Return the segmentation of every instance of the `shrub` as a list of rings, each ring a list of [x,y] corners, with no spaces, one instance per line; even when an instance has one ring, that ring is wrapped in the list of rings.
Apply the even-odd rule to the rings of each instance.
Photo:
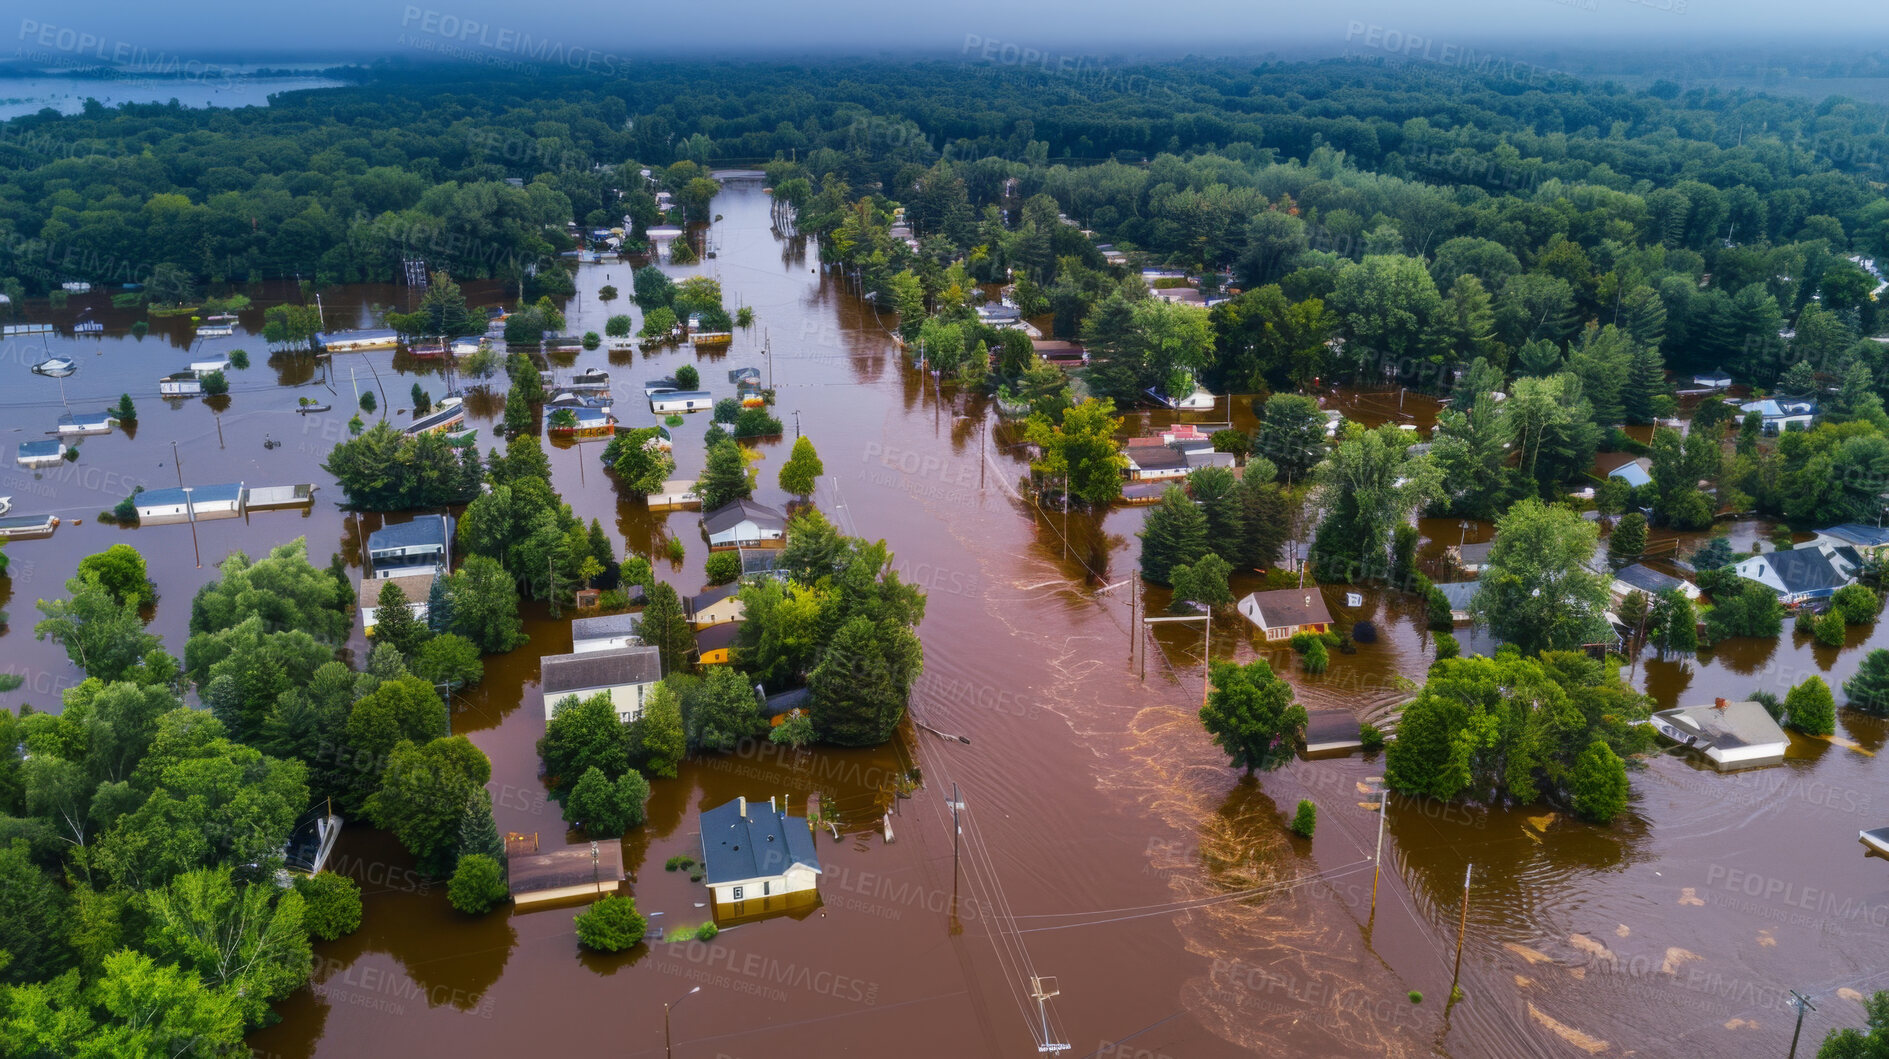
[[[1317,675],[1325,672],[1329,665],[1329,651],[1323,639],[1315,639],[1304,655],[1302,662],[1304,670],[1309,674]]]
[[[1302,799],[1298,803],[1295,815],[1289,826],[1290,831],[1301,837],[1309,839],[1313,837],[1316,825],[1316,806],[1309,800]]]
[[[1609,823],[1626,807],[1629,785],[1624,763],[1604,741],[1596,739],[1576,758],[1571,783],[1573,804],[1577,814],[1583,818],[1599,824]]]
[[[1774,720],[1782,719],[1783,714],[1783,706],[1781,700],[1774,693],[1767,691],[1754,691],[1749,694],[1750,700],[1758,703],[1763,706]]]
[[[665,424],[670,427],[677,427],[682,425],[685,421],[682,415],[672,413],[665,417]]]
[[[1845,642],[1846,628],[1843,616],[1833,609],[1827,612],[1815,622],[1814,637],[1819,645],[1830,647],[1841,647]]]
[[[1313,644],[1320,641],[1319,635],[1309,631],[1301,631],[1293,635],[1288,642],[1290,647],[1296,652],[1303,655],[1309,651]]]
[[[680,390],[689,391],[698,389],[700,384],[699,372],[693,364],[685,364],[676,370],[674,377]]]
[[[200,380],[202,392],[206,395],[213,396],[220,396],[228,393],[229,385],[223,371],[213,371],[208,373]],[[371,398],[371,394],[366,394],[363,400]]]
[[[596,331],[587,331],[582,337],[582,347],[588,350],[593,350],[599,347],[601,343],[601,337]]]
[[[682,541],[678,538],[671,537],[666,543],[665,550],[667,557],[674,562],[681,562],[686,556],[686,550]]]
[[[694,859],[687,855],[678,855],[668,858],[664,865],[665,871],[674,871],[691,867],[695,864]]]
[[[233,368],[240,370],[245,370],[249,368],[250,364],[249,356],[245,350],[241,349],[236,349],[229,354],[229,360]]]
[[[575,917],[576,932],[580,944],[597,951],[616,952],[632,947],[640,942],[646,930],[646,920],[637,912],[633,898],[613,894],[598,901]]]
[[[1375,726],[1367,722],[1360,724],[1360,741],[1364,750],[1369,751],[1381,750],[1385,744],[1383,733]]]
[[[725,585],[739,579],[742,569],[742,561],[737,551],[719,551],[711,554],[705,562],[705,571],[710,585]]]
[[[1818,616],[1807,607],[1797,611],[1793,621],[1793,633],[1814,637]]]
[[[1785,725],[1808,735],[1819,736],[1834,734],[1835,705],[1833,696],[1827,684],[1819,677],[1813,675],[1791,689],[1786,695],[1783,706],[1786,717]]]
[[[294,886],[305,902],[304,921],[311,934],[330,942],[358,930],[362,916],[362,905],[358,883],[348,877],[325,871],[314,875],[296,878]]]
[[[359,406],[362,411],[371,414],[377,410],[377,400],[372,390],[362,392],[359,401]],[[205,393],[210,392],[207,384],[208,380],[206,378]]]
[[[1831,598],[1832,612],[1840,613],[1845,624],[1858,625],[1867,624],[1874,621],[1881,608],[1881,600],[1872,590],[1861,584],[1851,584],[1837,590]]]
[[[481,915],[487,913],[508,894],[502,870],[497,860],[487,854],[472,853],[461,857],[448,884],[448,899],[455,909],[470,915]]]
[[[1407,994],[1409,1001],[1413,1004],[1420,1004],[1423,999],[1423,995],[1420,991],[1412,990]]]
[[[1436,659],[1440,661],[1459,657],[1461,652],[1460,643],[1452,633],[1440,632],[1435,636],[1436,650]]]

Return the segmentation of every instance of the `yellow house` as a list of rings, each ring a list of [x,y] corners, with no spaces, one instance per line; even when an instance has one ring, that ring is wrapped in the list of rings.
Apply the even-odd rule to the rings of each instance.
[[[696,630],[724,624],[741,622],[744,616],[743,606],[738,596],[739,587],[738,583],[713,588],[688,600],[689,621]]]
[[[737,623],[725,623],[704,629],[696,634],[697,662],[703,666],[728,664],[741,626]]]

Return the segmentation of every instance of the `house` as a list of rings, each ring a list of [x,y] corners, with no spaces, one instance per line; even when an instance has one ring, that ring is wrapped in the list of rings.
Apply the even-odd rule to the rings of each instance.
[[[217,485],[149,490],[135,494],[134,501],[140,523],[150,525],[239,517],[244,513],[245,489],[243,483],[226,483]]]
[[[1204,297],[1197,288],[1182,286],[1180,287],[1157,287],[1150,292],[1152,297],[1175,304],[1183,304],[1197,306],[1205,306]]]
[[[616,894],[625,875],[620,839],[601,839],[552,851],[538,852],[535,832],[531,835],[507,836],[505,865],[509,892],[515,907],[522,908],[553,902],[594,898]]]
[[[159,394],[164,397],[175,397],[198,396],[202,394],[201,381],[193,371],[182,371],[173,373],[159,380]]]
[[[1122,450],[1128,461],[1128,473],[1131,480],[1149,481],[1154,480],[1184,478],[1190,470],[1187,455],[1181,451],[1164,444],[1159,444],[1157,439],[1147,439],[1158,442],[1154,444],[1131,444]]]
[[[1146,389],[1144,393],[1157,404],[1170,409],[1180,411],[1210,411],[1217,406],[1217,397],[1205,390],[1197,387],[1189,394],[1179,399],[1168,396],[1164,391],[1153,388]]]
[[[701,503],[699,495],[695,492],[696,482],[692,480],[670,480],[664,482],[659,492],[650,494],[647,498],[648,507],[653,510],[699,507]]]
[[[230,362],[228,358],[219,356],[218,358],[190,362],[189,371],[200,380],[213,373],[226,372],[230,367]]]
[[[57,516],[45,514],[0,517],[0,540],[19,538],[47,536],[54,532],[60,521]]]
[[[1678,590],[1687,600],[1697,600],[1700,595],[1699,589],[1691,583],[1656,570],[1644,564],[1635,563],[1614,573],[1610,591],[1616,605],[1632,592],[1638,591],[1650,599],[1668,590]]]
[[[1237,467],[1237,460],[1234,454],[1229,452],[1218,452],[1210,450],[1189,449],[1181,451],[1188,471],[1210,466],[1227,468],[1231,469]]]
[[[464,409],[462,404],[456,404],[451,407],[437,409],[431,413],[413,421],[404,430],[405,435],[417,437],[424,434],[447,431],[463,422],[464,418]]]
[[[1729,702],[1721,697],[1712,704],[1678,708],[1654,712],[1649,721],[1659,734],[1678,743],[1701,751],[1717,770],[1727,771],[1782,763],[1789,744],[1787,736],[1762,705],[1754,701]]]
[[[1474,575],[1478,574],[1487,567],[1494,543],[1494,539],[1483,542],[1466,543],[1447,548],[1446,553],[1456,566],[1464,572]]]
[[[455,530],[455,520],[447,514],[418,517],[408,522],[385,526],[367,536],[368,561],[374,578],[378,579],[427,573],[449,573],[451,563],[451,546]]]
[[[749,499],[738,499],[705,514],[702,519],[712,549],[750,546],[769,541],[784,540],[786,532],[786,517],[778,511]]]
[[[62,460],[69,448],[64,441],[56,438],[47,440],[24,441],[19,444],[16,461],[20,466],[35,467],[56,464]]]
[[[687,600],[685,606],[689,621],[697,629],[742,621],[744,614],[737,583],[712,588]]]
[[[1302,631],[1321,633],[1327,630],[1333,621],[1320,589],[1315,587],[1291,588],[1252,593],[1240,599],[1237,610],[1263,632],[1267,641],[1285,640]]]
[[[362,577],[357,585],[357,597],[364,634],[371,636],[377,624],[380,596],[388,584],[397,585],[408,600],[408,610],[417,619],[423,621],[427,618],[432,587],[436,576],[432,571],[385,578]]]
[[[696,635],[697,663],[703,666],[727,664],[731,661],[733,650],[741,628],[740,622],[721,624],[703,628]]]
[[[669,413],[711,409],[714,403],[713,395],[705,391],[673,391],[650,395],[651,411],[658,413]]]
[[[64,413],[57,420],[56,431],[59,435],[68,436],[96,435],[109,433],[117,419],[108,413]]]
[[[1692,377],[1692,383],[1694,387],[1713,390],[1723,390],[1729,388],[1732,384],[1732,378],[1720,370],[1707,373],[1699,374]]]
[[[1083,364],[1087,362],[1086,350],[1078,343],[1062,340],[1040,339],[1032,342],[1036,354],[1047,362],[1064,367]]]
[[[738,916],[767,909],[763,899],[816,891],[821,868],[810,825],[805,818],[790,816],[770,798],[767,811],[761,812],[758,801],[752,805],[743,796],[704,812],[699,817],[705,879],[711,889],[716,913]],[[751,907],[756,901],[763,901],[762,907]]]
[[[741,579],[744,583],[754,578],[767,577],[785,580],[788,574],[777,566],[781,550],[768,548],[739,548],[738,553],[742,564]]]
[[[1478,581],[1434,583],[1435,587],[1449,603],[1451,619],[1454,624],[1466,624],[1472,620],[1471,603],[1480,586]]]
[[[769,695],[761,692],[757,684],[757,694],[760,698],[760,714],[769,721],[770,726],[777,727],[792,717],[806,712],[811,706],[811,691],[807,688],[798,688]]]
[[[1651,462],[1649,458],[1641,457],[1617,467],[1608,473],[1608,477],[1621,479],[1631,487],[1638,488],[1651,483],[1650,466]]]
[[[1803,547],[1755,555],[1737,564],[1733,570],[1741,577],[1761,583],[1772,589],[1782,603],[1791,605],[1830,597],[1838,589],[1850,583],[1856,570],[1861,564],[1859,555],[1847,548],[1838,548],[1813,542]]]
[[[555,407],[547,406],[547,434],[554,436],[593,436],[613,433],[616,420],[604,412],[594,408],[561,405]]]
[[[586,698],[599,694],[608,694],[621,721],[634,721],[640,717],[648,696],[662,677],[660,652],[653,646],[633,646],[542,657],[540,686],[545,714],[548,721],[559,703],[568,698]]]
[[[604,394],[609,394],[610,376],[608,372],[592,366],[574,374],[564,388],[571,391]]]
[[[1847,523],[1822,529],[1816,538],[1809,543],[1813,545],[1828,544],[1834,547],[1848,547],[1865,559],[1875,558],[1889,549],[1889,529],[1857,523]]]
[[[629,647],[641,646],[640,632],[641,614],[625,613],[576,619],[572,623],[573,654],[578,654]]]
[[[1812,425],[1817,413],[1817,407],[1814,401],[1792,398],[1778,398],[1744,403],[1738,406],[1745,415],[1756,412],[1762,417],[1762,431],[1766,434],[1774,434],[1786,430],[1806,430]]]
[[[314,336],[314,343],[319,349],[331,353],[388,349],[395,349],[398,344],[398,333],[391,329],[361,329],[327,333],[319,333]]]

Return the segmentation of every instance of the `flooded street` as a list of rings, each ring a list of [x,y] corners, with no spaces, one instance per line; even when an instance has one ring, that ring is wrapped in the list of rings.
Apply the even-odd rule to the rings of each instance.
[[[317,947],[318,974],[250,1044],[262,1056],[603,1054],[661,1056],[664,1002],[670,1003],[677,1056],[1026,1056],[1040,1043],[1030,976],[1054,977],[1049,1035],[1079,1057],[1668,1055],[1777,1056],[1789,1045],[1792,988],[1817,998],[1805,1035],[1862,1021],[1855,997],[1888,985],[1889,862],[1865,857],[1855,832],[1889,823],[1879,762],[1885,726],[1846,710],[1830,741],[1797,737],[1783,766],[1722,776],[1666,752],[1633,769],[1630,812],[1601,830],[1546,809],[1494,810],[1394,799],[1385,814],[1384,869],[1371,915],[1377,756],[1304,761],[1244,784],[1200,728],[1201,631],[1175,622],[1150,638],[1145,683],[1130,664],[1129,586],[1144,509],[1121,505],[1100,516],[1039,510],[1016,494],[1024,454],[987,404],[904,367],[883,316],[817,271],[817,254],[775,237],[759,187],[732,183],[716,201],[718,257],[671,273],[719,275],[729,306],[753,306],[757,324],[699,363],[705,390],[730,396],[727,370],[754,365],[779,389],[777,416],[812,437],[826,466],[815,500],[846,532],[889,541],[900,575],[929,592],[913,718],[968,745],[907,724],[894,744],[868,751],[758,749],[684,764],[679,779],[653,781],[648,823],[623,843],[638,909],[669,929],[706,920],[706,890],[662,862],[698,850],[697,813],[734,797],[819,799],[842,833],[820,839],[822,904],[801,914],[732,926],[709,944],[645,945],[617,957],[579,953],[569,909],[461,917],[389,836],[350,824],[337,863],[368,895],[360,932]],[[151,628],[181,653],[191,597],[224,555],[306,537],[316,566],[338,551],[352,567],[380,516],[351,516],[321,462],[344,431],[357,383],[399,424],[413,382],[443,393],[435,368],[389,353],[265,356],[260,309],[293,293],[267,288],[234,336],[191,349],[188,321],[156,320],[142,341],[125,334],[134,312],[95,308],[108,337],[8,338],[0,365],[1,490],[18,514],[55,513],[67,521],[51,539],[9,542],[0,660],[26,683],[0,703],[50,708],[79,675],[58,646],[33,639],[34,599],[60,594],[80,558],[123,540],[147,555],[160,595]],[[451,722],[490,755],[497,826],[558,846],[572,840],[537,776],[538,656],[570,650],[569,618],[532,607],[525,648],[487,660],[485,683],[460,695]],[[1261,649],[1236,618],[1213,624],[1215,658],[1267,658],[1294,681],[1306,706],[1360,711],[1404,696],[1435,654],[1419,600],[1367,590],[1356,608],[1335,585],[1321,590],[1342,624],[1370,619],[1380,636],[1308,677],[1288,649]],[[1739,641],[1688,659],[1641,658],[1635,680],[1663,707],[1786,689],[1813,673],[1839,688],[1869,647],[1889,645],[1880,623],[1827,650],[1790,633],[1776,641]],[[707,548],[694,511],[654,512],[616,495],[596,443],[546,445],[565,501],[639,553],[678,538],[686,558],[657,570],[684,594],[700,591]],[[176,444],[185,483],[318,484],[314,507],[198,524],[199,570],[187,524],[121,529],[95,521],[135,486],[177,485]],[[101,409],[129,391],[142,414],[136,429],[83,439],[80,460],[33,475],[11,462],[13,446],[49,431],[61,410],[60,384],[26,371],[48,351],[80,360],[63,393],[74,411]],[[555,367],[609,369],[624,427],[654,424],[639,385],[697,359],[687,346],[650,355],[584,351]],[[249,351],[222,412],[203,400],[164,404],[155,381],[207,352]],[[598,331],[630,301],[598,302],[604,283],[629,291],[629,264],[583,264],[566,332]],[[1394,391],[1343,398],[1356,419],[1430,425],[1436,402]],[[322,292],[330,328],[411,296],[407,288],[362,286]],[[679,478],[700,472],[705,415],[674,429]],[[763,443],[757,498],[773,505],[790,437]],[[1425,519],[1425,558],[1489,528]],[[1459,1002],[1448,1004],[1465,870],[1472,865]],[[1306,842],[1282,826],[1299,798],[1316,802],[1322,827]],[[502,403],[484,400],[468,416],[490,449]],[[949,801],[954,783],[965,806],[956,873]],[[297,416],[298,396],[334,403],[333,413]],[[50,316],[67,329],[95,293]],[[501,300],[491,285],[468,284],[474,305]],[[924,784],[908,799],[893,791],[914,769]],[[1233,399],[1235,425],[1252,426],[1247,400]],[[1494,649],[1462,628],[1465,651]],[[1740,523],[1735,543],[1764,533]]]

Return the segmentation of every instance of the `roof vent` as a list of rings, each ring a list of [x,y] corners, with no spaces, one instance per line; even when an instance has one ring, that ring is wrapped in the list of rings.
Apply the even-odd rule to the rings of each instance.
[[[1724,697],[1715,698],[1714,706],[1716,709],[1723,710],[1728,707],[1728,702]]]

